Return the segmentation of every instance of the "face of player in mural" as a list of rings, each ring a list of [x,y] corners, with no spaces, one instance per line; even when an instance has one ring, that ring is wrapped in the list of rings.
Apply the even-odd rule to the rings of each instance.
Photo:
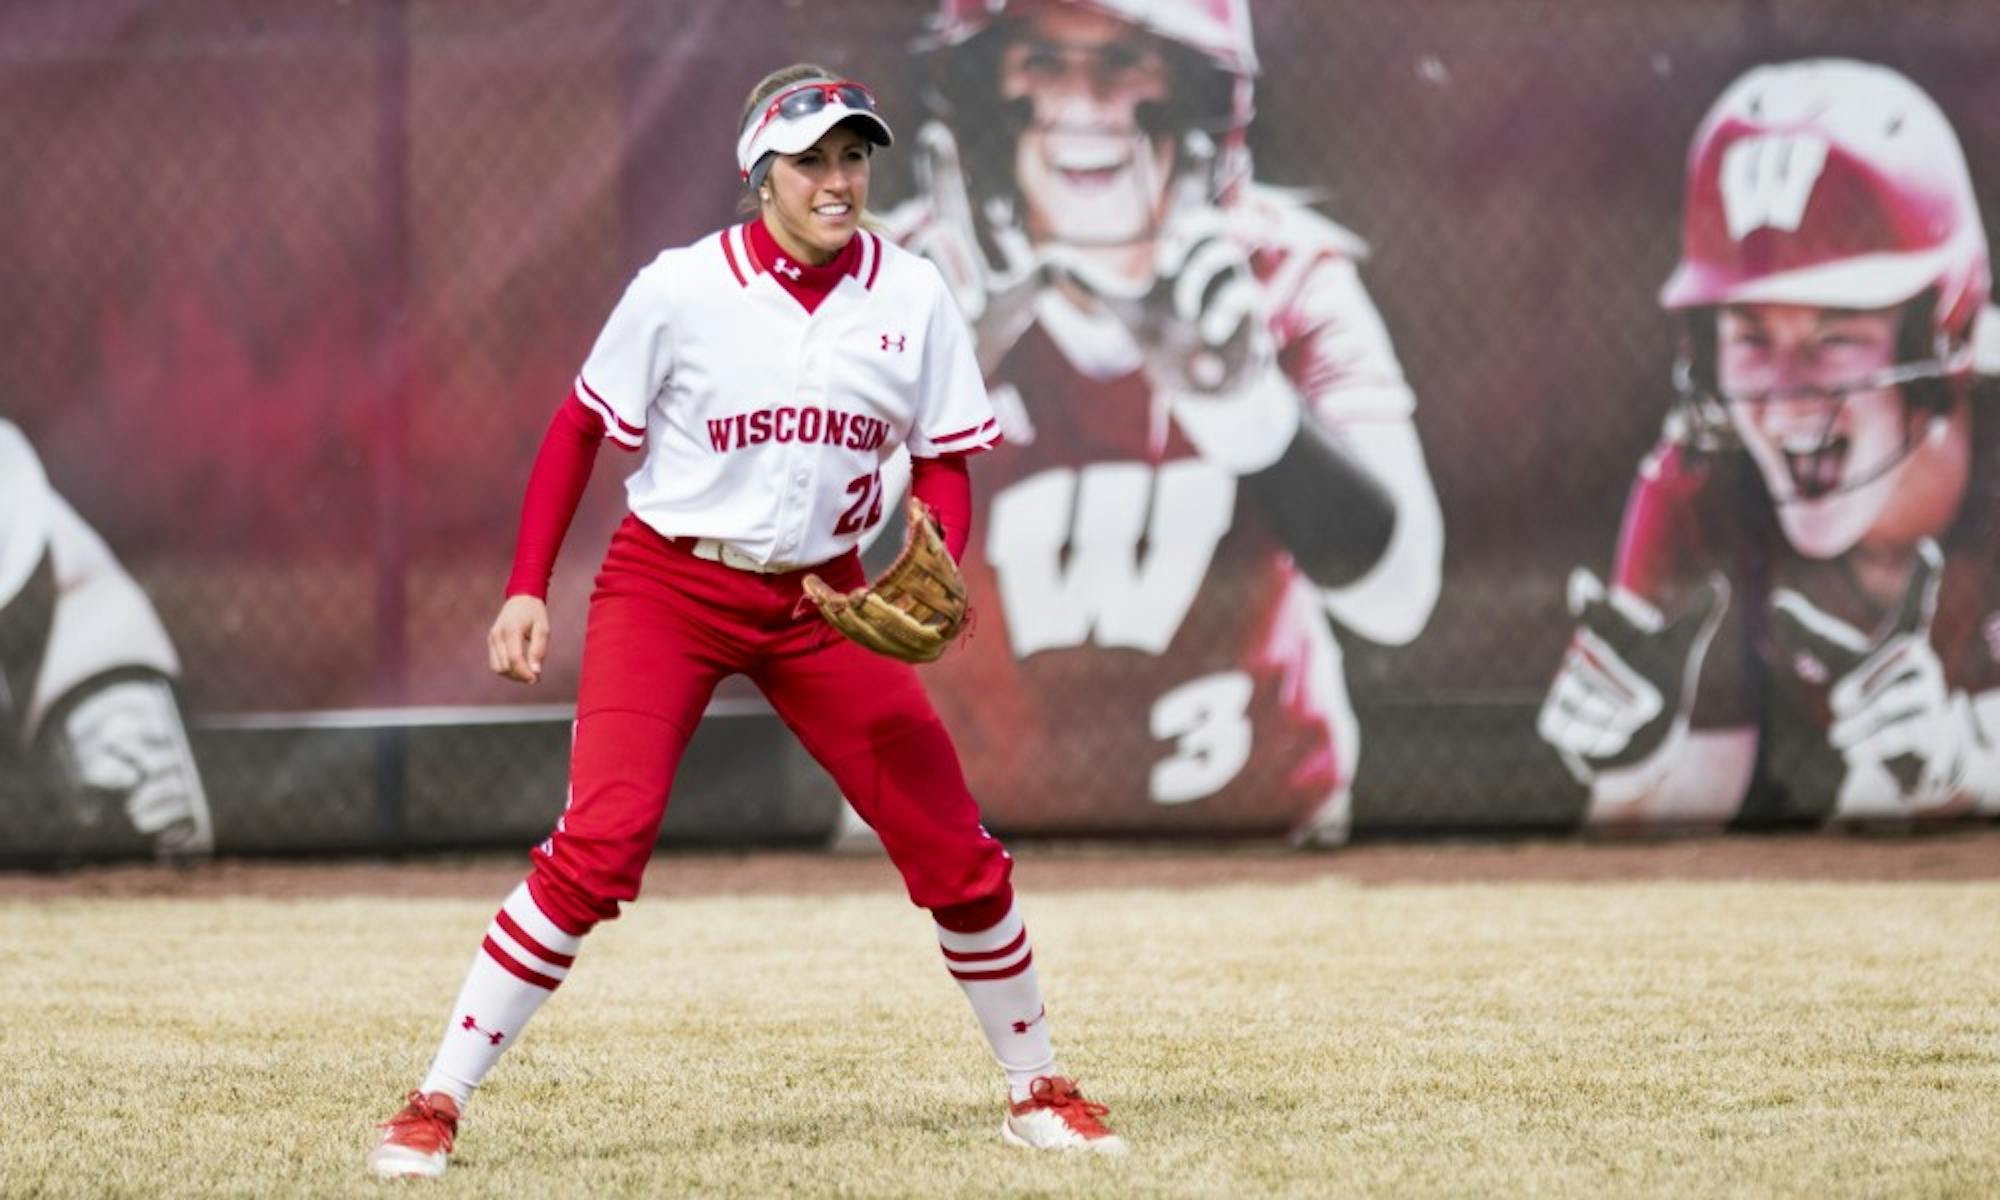
[[[1780,523],[1796,550],[1811,558],[1841,555],[1873,531],[1906,478],[1912,416],[1897,386],[1867,386],[1896,363],[1900,310],[1857,311],[1793,305],[1754,304],[1726,307],[1718,316],[1717,377],[1736,427],[1778,504]]]
[[[852,128],[838,125],[807,150],[794,155],[779,155],[766,178],[770,198],[763,203],[763,214],[775,240],[802,261],[819,266],[827,262],[855,235],[866,201],[870,175],[870,148],[866,139]]]
[[[1000,96],[1006,102],[1027,101],[1030,121],[1016,144],[1016,182],[1025,201],[1028,232],[1037,240],[1115,246],[1149,239],[1155,230],[1174,161],[1171,138],[1147,136],[1137,120],[1140,105],[1164,103],[1170,91],[1167,60],[1147,34],[1110,16],[1081,9],[1051,8],[1023,21],[1000,57]]]

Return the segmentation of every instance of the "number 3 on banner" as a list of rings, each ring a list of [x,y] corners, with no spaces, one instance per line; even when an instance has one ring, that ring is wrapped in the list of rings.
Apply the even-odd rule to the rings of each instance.
[[[881,517],[883,491],[880,471],[854,478],[844,488],[845,494],[857,497],[843,513],[834,530],[836,536],[857,533],[874,525]]]
[[[1249,762],[1254,733],[1247,713],[1255,688],[1247,672],[1232,670],[1192,679],[1159,696],[1150,713],[1150,730],[1156,739],[1172,739],[1174,752],[1153,766],[1150,781],[1151,799],[1162,805],[1184,804],[1213,795],[1233,780]]]

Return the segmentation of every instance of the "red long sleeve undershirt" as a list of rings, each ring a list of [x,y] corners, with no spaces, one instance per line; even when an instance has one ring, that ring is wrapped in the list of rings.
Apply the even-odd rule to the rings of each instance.
[[[524,496],[514,559],[505,595],[525,594],[545,599],[556,558],[589,481],[603,435],[601,421],[572,395],[556,410],[538,452]],[[945,542],[954,559],[960,558],[969,541],[972,508],[970,481],[964,456],[913,460],[911,491],[930,508],[944,531]]]
[[[955,560],[960,559],[969,541],[972,505],[970,480],[965,456],[954,456],[940,459],[913,459],[911,491],[930,508],[942,528],[947,549]]]
[[[556,558],[589,480],[604,432],[600,419],[571,395],[557,410],[548,427],[530,475],[523,502],[512,570],[506,588],[506,596],[525,594],[545,599]]]

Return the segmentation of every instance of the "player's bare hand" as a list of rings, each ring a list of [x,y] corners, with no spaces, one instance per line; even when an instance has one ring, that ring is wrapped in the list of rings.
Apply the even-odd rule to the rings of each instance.
[[[496,674],[524,683],[536,682],[541,674],[548,647],[550,628],[546,604],[542,599],[528,595],[515,595],[507,598],[488,634],[489,665]]]

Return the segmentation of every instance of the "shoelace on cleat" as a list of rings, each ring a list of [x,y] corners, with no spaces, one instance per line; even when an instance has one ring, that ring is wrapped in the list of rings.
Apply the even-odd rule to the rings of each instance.
[[[1031,1081],[1029,1099],[1014,1107],[1015,1111],[1024,1113],[1034,1109],[1051,1109],[1074,1130],[1086,1136],[1110,1136],[1110,1131],[1099,1119],[1108,1114],[1108,1106],[1087,1100],[1081,1093],[1075,1081],[1063,1077],[1043,1076]]]
[[[411,1091],[404,1108],[378,1127],[388,1131],[388,1136],[383,1140],[422,1149],[434,1141],[436,1148],[448,1153],[453,1149],[457,1119],[441,1111],[420,1091]]]

